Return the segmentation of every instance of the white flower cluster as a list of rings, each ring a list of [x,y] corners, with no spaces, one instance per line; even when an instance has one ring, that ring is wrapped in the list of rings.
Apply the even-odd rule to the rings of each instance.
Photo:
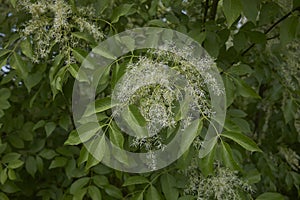
[[[81,32],[85,31],[89,33],[94,37],[96,41],[100,41],[103,37],[103,34],[100,28],[95,23],[91,21],[93,14],[93,10],[85,11],[89,8],[82,8],[78,9],[78,13],[73,13],[71,6],[63,0],[41,0],[34,2],[27,0],[22,0],[19,5],[20,9],[24,10],[32,15],[32,19],[27,22],[21,32],[26,37],[32,38],[34,46],[35,54],[34,61],[38,62],[42,59],[46,58],[51,53],[53,46],[58,44],[60,53],[70,56],[72,48],[79,47],[79,39],[72,35],[71,33],[77,29]],[[85,15],[90,12],[90,15]],[[83,16],[85,17],[78,17]]]
[[[281,147],[280,145],[279,149],[279,153],[285,158],[286,162],[290,165],[293,170],[298,171],[300,170],[300,165],[299,163],[300,157],[296,152],[291,149],[286,147]]]
[[[97,40],[104,38],[104,36],[102,32],[101,33],[101,28],[99,27],[95,24],[90,23],[89,21],[82,17],[74,17],[74,20],[77,25],[78,25],[81,32],[87,31],[88,32]]]
[[[155,150],[161,149],[163,151],[167,145],[163,144],[161,137],[159,135],[155,135],[151,137],[134,138],[131,144],[131,146],[138,148],[145,148],[145,149],[148,153],[146,157],[146,164],[150,170],[155,170],[157,169],[157,160],[154,149]]]
[[[239,178],[235,172],[223,167],[217,166],[215,175],[207,177],[203,177],[200,172],[195,169],[189,172],[188,177],[189,175],[189,185],[185,192],[186,194],[190,194],[196,196],[198,200],[205,200],[209,199],[222,200],[241,200],[240,192],[252,193],[253,191],[250,185],[245,181]]]
[[[299,40],[295,40],[292,42],[286,45],[285,50],[286,51],[280,51],[280,54],[278,51],[274,51],[274,47],[277,48],[276,46],[278,41],[274,40],[272,40],[268,46],[267,50],[268,58],[269,58],[267,62],[271,64],[278,73],[277,73],[282,80],[281,82],[284,86],[286,88],[292,90],[299,90],[300,88],[300,42]]]
[[[149,157],[149,167],[155,168],[156,158],[152,150],[163,149],[165,145],[163,143],[160,134],[161,131],[169,128],[173,128],[180,124],[181,131],[189,126],[193,120],[199,117],[204,116],[208,118],[213,115],[208,95],[207,84],[217,96],[224,92],[218,84],[214,77],[209,73],[213,65],[213,61],[207,57],[199,59],[193,58],[192,54],[193,50],[189,47],[178,49],[174,47],[173,51],[168,52],[169,47],[165,49],[163,46],[161,50],[150,51],[144,56],[140,56],[136,62],[132,61],[127,65],[127,71],[120,81],[114,89],[112,98],[116,100],[119,107],[114,110],[113,116],[120,116],[120,114],[126,106],[133,104],[138,107],[139,111],[146,121],[146,126],[148,133],[151,137],[147,138],[138,138],[133,140],[132,146],[143,148],[152,154]]]

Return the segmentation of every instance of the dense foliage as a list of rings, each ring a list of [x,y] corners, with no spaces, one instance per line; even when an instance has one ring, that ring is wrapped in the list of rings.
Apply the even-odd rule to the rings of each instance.
[[[107,200],[122,199],[148,200],[239,199],[275,200],[300,199],[300,16],[300,0],[111,0],[0,0],[0,179],[0,200],[15,199],[79,199]],[[223,131],[207,145],[208,151],[201,156],[199,150],[203,142],[203,130],[207,129],[210,107],[201,78],[186,61],[164,52],[136,51],[119,60],[101,75],[95,103],[98,120],[107,137],[120,147],[137,152],[163,148],[163,141],[169,139],[177,125],[172,119],[176,113],[172,108],[176,92],[170,93],[166,87],[155,85],[139,90],[133,98],[126,99],[136,120],[151,122],[147,128],[155,133],[153,137],[136,140],[122,132],[112,119],[111,106],[107,106],[111,96],[111,90],[123,74],[138,78],[134,81],[148,80],[142,76],[153,71],[160,75],[159,80],[164,81],[163,73],[157,66],[166,64],[185,76],[192,86],[184,91],[195,94],[194,106],[205,111],[203,119],[194,130],[198,135],[188,151],[179,159],[166,168],[147,173],[138,174],[119,171],[109,168],[93,157],[78,137],[72,113],[72,94],[74,81],[84,76],[76,76],[85,56],[101,41],[125,30],[148,26],[174,29],[191,37],[200,43],[214,60],[224,82],[226,97],[227,114]],[[84,126],[85,131],[93,135],[98,131],[92,126]],[[130,92],[131,87],[122,86],[120,90]],[[155,169],[155,157],[149,167]],[[191,121],[182,121],[189,126]],[[162,129],[161,135],[155,134]],[[86,109],[85,116],[89,115]]]

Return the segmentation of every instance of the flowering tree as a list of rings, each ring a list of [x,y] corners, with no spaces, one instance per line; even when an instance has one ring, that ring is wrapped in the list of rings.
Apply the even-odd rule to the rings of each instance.
[[[300,197],[299,150],[300,134],[300,2],[296,0],[137,0],[89,0],[85,1],[67,0],[0,0],[0,68],[0,199],[85,199],[102,200],[129,199],[138,200],[249,199],[265,200],[296,199]],[[136,48],[142,43],[146,48]],[[133,153],[142,157],[130,157]],[[125,166],[123,170],[115,166]],[[129,30],[136,30],[124,35]]]

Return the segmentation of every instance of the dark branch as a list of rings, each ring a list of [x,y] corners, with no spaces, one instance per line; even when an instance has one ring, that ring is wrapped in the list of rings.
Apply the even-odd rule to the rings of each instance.
[[[213,1],[210,14],[210,20],[215,20],[215,19],[217,12],[218,4],[219,0],[213,0]]]
[[[205,23],[207,18],[208,11],[209,7],[209,0],[206,0],[205,4],[204,11],[203,23]]]
[[[294,8],[293,10],[289,12],[278,20],[273,24],[266,30],[265,29],[264,33],[267,34],[270,32],[279,24],[291,15],[294,11],[299,10],[299,8]],[[251,46],[250,46],[245,50],[243,51],[241,55],[243,56],[252,49],[255,45],[256,44],[251,44]]]

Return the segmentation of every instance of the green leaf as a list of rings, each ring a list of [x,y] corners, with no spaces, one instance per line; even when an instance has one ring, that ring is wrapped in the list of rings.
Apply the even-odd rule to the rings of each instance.
[[[97,176],[93,176],[92,179],[94,184],[99,187],[102,188],[107,185],[109,185],[109,181],[107,177],[105,176],[95,175]]]
[[[85,145],[87,149],[94,158],[100,162],[103,158],[107,149],[106,150],[107,145],[106,142],[106,138],[105,134],[102,134],[102,136],[97,136],[92,140],[91,140],[85,144],[87,145]]]
[[[7,88],[1,88],[0,91],[0,99],[5,100],[7,100],[11,95],[11,90]]]
[[[120,38],[120,39],[122,43],[123,44],[127,47],[129,51],[133,51],[135,47],[135,39],[129,36],[124,36]]]
[[[82,125],[77,130],[73,130],[70,134],[67,140],[64,144],[67,145],[75,145],[86,142],[94,136],[95,136],[97,132],[101,129],[101,127],[98,123],[94,122],[90,122]]]
[[[161,20],[159,19],[154,19],[147,22],[148,27],[149,26],[153,26],[165,28],[167,27],[167,24]]]
[[[8,173],[7,173],[9,180],[16,180],[17,178],[14,170],[12,169],[8,169]]]
[[[14,182],[10,181],[6,182],[4,185],[0,185],[0,189],[5,193],[10,194],[15,193],[19,191],[20,191],[20,189]]]
[[[240,133],[228,131],[226,131],[222,133],[221,136],[228,138],[234,141],[240,145],[247,150],[254,152],[254,151],[261,152],[263,151],[256,145],[256,144],[253,140],[246,136]]]
[[[100,160],[96,159],[93,155],[89,154],[88,153],[88,158],[85,168],[86,172],[87,171],[92,167],[93,167],[99,164],[100,162]]]
[[[219,54],[219,42],[220,38],[219,37],[215,32],[211,31],[207,31],[205,32],[206,38],[203,45],[204,45],[204,47],[207,51],[212,57],[217,58]]]
[[[101,99],[98,99],[88,105],[86,110],[84,114],[84,117],[90,116],[91,115],[97,113],[103,112],[110,109],[115,106],[111,103],[111,98],[109,97],[105,97]]]
[[[29,39],[28,38],[24,40],[20,43],[21,50],[23,54],[29,58],[33,59],[33,53],[31,44]]]
[[[1,57],[11,52],[11,50],[5,49],[0,49],[0,57]]]
[[[238,126],[241,131],[241,132],[246,133],[251,133],[250,124],[249,125],[248,121],[245,120],[240,118],[232,118],[232,122],[236,125]]]
[[[37,73],[28,74],[28,75],[24,80],[25,85],[29,92],[30,92],[32,88],[38,84],[39,84],[39,83],[42,79],[43,78],[43,74],[40,72],[35,72]]]
[[[67,158],[63,157],[55,157],[55,158],[51,163],[49,167],[49,169],[58,168],[56,167],[61,167],[65,166],[68,160]]]
[[[17,72],[22,79],[26,79],[28,75],[29,70],[28,69],[26,65],[22,59],[18,54],[14,52],[13,55],[11,64],[12,66]]]
[[[109,134],[111,142],[117,146],[121,148],[123,148],[124,141],[124,137],[122,133],[117,126],[115,122],[112,122],[112,125],[110,126],[110,130]]]
[[[139,108],[133,104],[132,104],[130,105],[129,106],[129,110],[132,115],[136,121],[140,126],[146,126],[147,122],[140,112]]]
[[[17,8],[16,7],[17,0],[10,0],[11,5],[12,3],[13,8]]]
[[[242,8],[243,8],[243,12],[245,15],[247,19],[248,19],[254,23],[255,23],[257,18],[259,5],[259,0],[241,0]]]
[[[45,125],[45,121],[43,120],[41,120],[37,122],[34,126],[32,130],[34,131],[38,129],[39,128],[43,127]]]
[[[233,170],[240,170],[240,168],[236,162],[233,157],[231,148],[230,147],[227,143],[222,141],[221,143],[222,145],[221,144],[222,159],[226,167],[227,167]]]
[[[186,128],[182,134],[183,136],[180,145],[180,151],[178,152],[184,153],[189,147],[192,143],[193,141],[200,132],[202,130],[203,124],[202,119],[196,119]]]
[[[88,189],[88,193],[92,200],[102,200],[102,196],[100,191],[97,187],[93,186],[89,186]]]
[[[244,97],[248,98],[249,97],[259,99],[261,99],[261,97],[257,94],[255,90],[253,89],[248,85],[243,81],[245,80],[235,78],[234,80],[237,86],[239,94]]]
[[[296,113],[297,107],[295,103],[292,99],[288,99],[285,103],[286,104],[282,105],[282,109],[284,116],[285,122],[286,124],[290,122],[295,117]]]
[[[3,200],[8,200],[10,199],[6,196],[7,195],[1,192],[0,193],[0,199]]]
[[[226,94],[226,104],[228,108],[233,102],[235,97],[236,89],[234,84],[232,80],[232,79],[229,78],[229,76],[225,76],[224,79],[224,83]]]
[[[149,183],[149,180],[146,178],[142,176],[129,176],[131,177],[127,178],[122,186],[123,186],[126,187],[124,186],[137,185],[142,184]]]
[[[99,55],[112,60],[116,60],[118,58],[115,55],[106,48],[103,46],[98,46],[96,47],[91,51]]]
[[[200,150],[199,151],[199,158],[203,158],[209,154],[213,149],[217,143],[218,139],[218,136],[215,136],[207,140],[205,140]]]
[[[87,42],[92,44],[96,42],[95,41],[93,37],[94,36],[92,36],[89,34],[85,32],[74,32],[70,33],[73,34],[71,35],[79,39],[85,40]]]
[[[110,196],[115,198],[116,199],[122,199],[123,197],[123,195],[120,189],[113,185],[106,185],[104,189],[106,193]]]
[[[228,25],[228,27],[230,27],[240,15],[242,11],[242,6],[240,0],[223,0],[223,11],[225,15]]]
[[[7,143],[3,143],[5,144],[0,144],[0,154],[1,154],[5,151],[7,147]],[[0,128],[1,128],[1,127],[0,126]]]
[[[144,199],[149,200],[161,200],[161,197],[159,193],[156,188],[152,185],[147,189],[146,198]]]
[[[70,188],[70,194],[74,194],[72,195],[76,194],[76,192],[80,190],[86,185],[89,183],[90,179],[89,177],[84,177],[82,178],[81,178],[72,183],[71,187]]]
[[[265,192],[267,193],[264,193],[260,195],[255,199],[257,200],[283,200],[285,199],[284,196],[279,193],[269,192]]]
[[[22,156],[18,153],[12,152],[10,153],[8,153],[3,156],[1,160],[2,163],[9,163],[17,160]]]
[[[295,16],[291,16],[283,21],[280,26],[280,41],[283,46],[284,46],[295,39],[297,35],[297,31],[298,25],[300,21],[299,17]]]
[[[201,172],[205,175],[203,176],[207,176],[213,174],[214,168],[214,160],[216,152],[216,144],[211,151],[210,151],[208,155],[203,158],[200,162],[200,164]]]
[[[82,63],[85,59],[87,55],[88,54],[84,51],[78,48],[74,48],[76,49],[72,49],[72,52],[76,60],[80,63]]]
[[[37,164],[35,158],[31,156],[29,156],[26,160],[25,167],[28,173],[33,177],[34,177],[37,170]]]
[[[77,161],[78,165],[80,165],[88,160],[89,153],[84,146],[83,146],[80,151],[80,155]]]
[[[65,115],[61,116],[61,117],[59,121],[59,126],[65,130],[68,131],[68,128],[70,123],[70,119],[68,115]]]
[[[68,139],[65,141],[64,145],[77,145],[81,143],[82,143],[82,142],[78,134],[77,130],[73,130],[69,135]]]
[[[251,67],[245,64],[238,64],[240,65],[235,65],[230,68],[229,69],[227,72],[235,75],[242,76],[248,74],[252,74],[254,71],[250,68]]]
[[[143,200],[144,193],[142,192],[141,192],[137,193],[137,194],[133,196],[131,200]]]
[[[112,78],[111,83],[112,89],[114,88],[117,83],[124,74],[126,71],[126,65],[125,67],[123,63],[123,65],[119,65],[117,62],[116,65],[113,67],[112,72]]]
[[[6,182],[8,177],[7,174],[7,168],[3,169],[0,173],[0,182],[2,185]]]
[[[11,105],[10,104],[7,100],[0,99],[0,110],[8,109]]]
[[[187,196],[183,196],[178,199],[179,200],[195,200],[195,197],[191,195],[185,195]]]
[[[136,136],[141,137],[149,135],[146,127],[146,121],[142,115],[140,113],[137,107],[133,105],[131,106],[129,108],[129,106],[125,108],[121,114],[121,117],[126,123],[127,128],[130,128],[130,131],[134,133]]]
[[[13,169],[15,169],[20,167],[25,163],[23,161],[19,160],[15,160],[10,162],[9,161],[8,168]]]
[[[261,181],[261,173],[258,173],[260,172],[256,169],[251,169],[253,170],[247,170],[247,172],[245,178],[249,184],[253,184],[257,183]]]
[[[133,12],[130,12],[133,5],[134,4],[123,4],[119,6],[118,7],[113,9],[113,14],[112,12],[111,21],[112,19],[111,23],[115,23],[118,22],[120,17],[123,16],[127,16],[125,15],[129,14]]]
[[[174,200],[178,199],[179,193],[178,189],[176,187],[176,179],[171,175],[169,174],[165,174],[161,176],[160,181],[161,179],[161,184],[162,192],[163,192],[166,199],[167,200]]]
[[[13,147],[21,149],[22,147],[23,149],[25,145],[23,140],[17,135],[10,135],[8,138],[8,140]]]
[[[43,149],[39,154],[41,157],[49,160],[55,157],[56,155],[57,157],[57,154],[54,150],[50,149]]]
[[[267,43],[266,34],[263,33],[259,31],[247,31],[247,35],[252,43],[265,45]]]
[[[47,137],[49,137],[54,130],[55,130],[56,126],[57,125],[53,122],[48,122],[47,124],[46,122],[45,129]]]
[[[300,8],[300,1],[298,0],[293,0],[293,9],[299,8],[298,9]]]
[[[44,164],[42,158],[40,156],[36,156],[36,162],[37,168],[40,173],[43,173]]]

